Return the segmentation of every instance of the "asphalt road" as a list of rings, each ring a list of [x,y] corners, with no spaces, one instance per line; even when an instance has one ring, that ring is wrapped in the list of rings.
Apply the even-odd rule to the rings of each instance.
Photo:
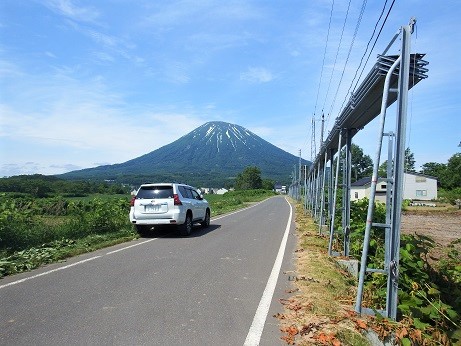
[[[243,210],[213,219],[210,227],[206,229],[196,227],[190,237],[184,238],[166,231],[157,232],[150,238],[144,238],[73,258],[68,261],[0,280],[0,345],[251,345],[282,345],[277,319],[272,316],[283,309],[278,299],[286,297],[295,244],[294,223],[290,218],[291,208],[284,197],[275,197]],[[287,248],[283,257],[284,241]]]

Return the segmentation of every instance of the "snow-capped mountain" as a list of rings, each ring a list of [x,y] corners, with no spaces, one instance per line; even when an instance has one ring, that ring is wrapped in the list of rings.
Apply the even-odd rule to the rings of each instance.
[[[293,169],[293,165],[298,163],[299,158],[273,145],[241,126],[224,122],[208,122],[175,141],[149,153],[121,164],[110,165],[70,172],[62,175],[63,178],[76,179],[114,179],[118,181],[137,183],[149,181],[180,181],[199,186],[221,186],[231,181],[234,177],[248,166],[256,166],[260,168],[262,177],[288,183]],[[309,164],[306,160],[302,164]]]

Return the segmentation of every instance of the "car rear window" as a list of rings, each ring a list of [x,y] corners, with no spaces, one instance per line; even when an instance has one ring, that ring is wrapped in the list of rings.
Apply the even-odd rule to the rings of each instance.
[[[171,186],[142,186],[140,190],[138,192],[136,197],[142,199],[156,199],[169,198],[173,198],[173,187]]]

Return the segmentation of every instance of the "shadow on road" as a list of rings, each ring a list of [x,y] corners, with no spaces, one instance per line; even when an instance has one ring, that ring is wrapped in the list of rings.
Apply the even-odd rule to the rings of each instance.
[[[202,226],[197,224],[193,226],[193,230],[189,236],[181,236],[178,230],[173,226],[170,227],[166,226],[159,226],[155,227],[148,233],[143,235],[142,238],[192,238],[199,237],[203,236],[220,228],[221,228],[221,225],[215,224],[210,224],[207,228],[203,228]]]

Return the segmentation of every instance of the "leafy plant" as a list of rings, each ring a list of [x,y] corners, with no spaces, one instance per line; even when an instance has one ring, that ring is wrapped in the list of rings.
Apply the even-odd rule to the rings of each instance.
[[[399,278],[399,303],[398,307],[399,318],[407,328],[399,340],[403,344],[439,343],[444,344],[444,340],[459,340],[461,335],[460,327],[461,317],[461,254],[457,246],[461,241],[459,240],[450,245],[446,254],[440,262],[434,267],[429,260],[429,251],[436,245],[430,237],[416,234],[411,235],[403,234],[400,239]],[[368,206],[368,200],[364,199],[351,203],[351,238],[350,253],[352,257],[360,258],[363,245],[363,238]],[[366,296],[372,306],[378,309],[384,309],[387,287],[387,276],[375,273],[367,275],[366,286]],[[375,268],[384,268],[384,232],[382,228],[372,228],[367,263],[368,267]],[[374,208],[373,222],[384,223],[385,219],[385,209],[384,205],[377,203]],[[340,218],[335,226],[340,229]]]

